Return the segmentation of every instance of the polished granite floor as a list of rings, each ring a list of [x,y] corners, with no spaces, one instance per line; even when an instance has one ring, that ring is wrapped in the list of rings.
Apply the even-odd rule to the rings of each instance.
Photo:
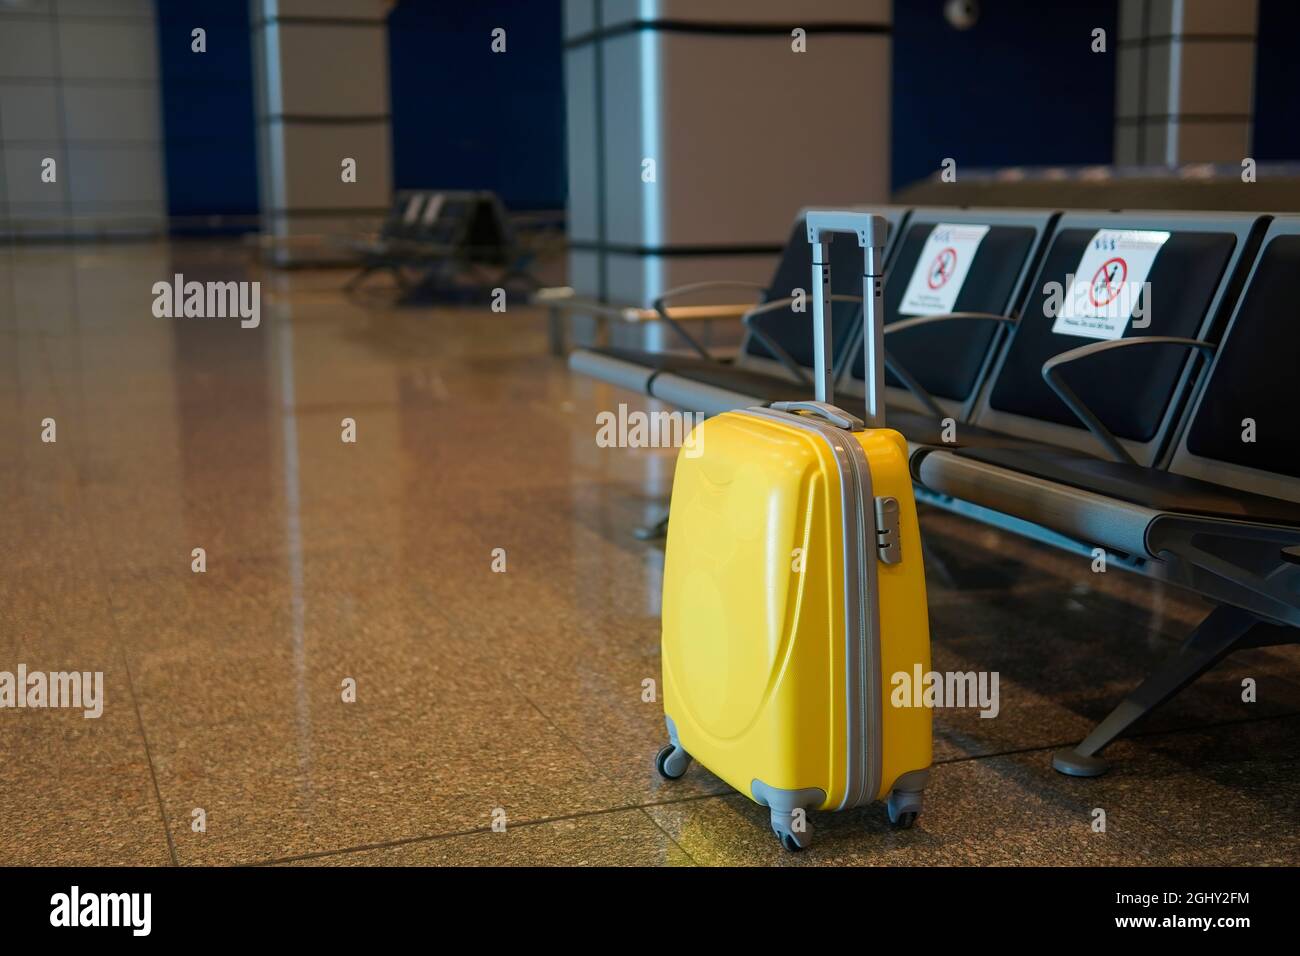
[[[696,766],[678,783],[661,782],[650,762],[664,735],[660,705],[642,701],[642,679],[659,676],[658,612],[662,547],[631,536],[665,501],[672,462],[669,452],[596,447],[595,413],[638,398],[573,376],[547,352],[545,317],[531,309],[389,308],[379,293],[352,303],[338,293],[342,272],[256,273],[244,246],[197,244],[5,248],[0,263],[0,669],[103,671],[106,702],[98,721],[64,710],[0,710],[0,863],[73,864],[1016,864],[1295,863],[1300,847],[1300,648],[1256,650],[1229,659],[1111,752],[1116,769],[1100,780],[1066,779],[1049,768],[1052,749],[1077,741],[1207,610],[1200,602],[1117,571],[1093,575],[1087,561],[930,509],[924,513],[935,664],[941,670],[993,669],[1001,674],[1001,715],[988,721],[967,710],[937,713],[936,767],[917,829],[893,832],[880,806],[816,818],[817,844],[803,855],[782,852],[759,809]],[[152,317],[152,284],[179,271],[189,279],[262,279],[262,323]],[[1257,679],[1258,703],[1241,702],[1242,678]],[[342,418],[356,419],[357,443],[340,441]],[[56,419],[57,442],[41,442],[42,419]],[[193,548],[206,549],[206,573],[191,572]],[[1096,807],[1106,810],[1106,833],[1092,831]],[[506,573],[491,570],[496,549],[505,549]]]

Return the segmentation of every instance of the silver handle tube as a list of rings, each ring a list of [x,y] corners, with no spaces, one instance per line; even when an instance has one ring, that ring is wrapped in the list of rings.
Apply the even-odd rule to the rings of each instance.
[[[868,428],[885,428],[884,325],[883,283],[882,271],[879,265],[883,249],[869,245],[864,248],[863,302],[864,316],[864,367],[865,421]]]
[[[885,427],[883,322],[883,253],[888,227],[885,218],[871,213],[852,211],[813,210],[806,213],[807,238],[812,246],[813,274],[813,311],[815,346],[815,392],[817,400],[833,404],[833,375],[829,356],[832,329],[825,303],[830,300],[831,276],[828,246],[833,234],[837,232],[854,234],[863,252],[863,305],[866,413],[865,424],[872,428]]]
[[[813,242],[812,256],[813,327],[814,339],[814,388],[816,402],[833,405],[834,399],[833,366],[830,356],[832,337],[831,310],[826,307],[831,300],[831,280],[829,256],[829,242]]]

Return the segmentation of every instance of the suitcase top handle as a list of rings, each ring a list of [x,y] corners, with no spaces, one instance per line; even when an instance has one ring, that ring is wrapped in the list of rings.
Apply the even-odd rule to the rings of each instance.
[[[827,305],[831,295],[831,272],[828,245],[836,233],[854,234],[863,252],[864,389],[866,400],[865,425],[876,429],[885,426],[883,321],[883,251],[889,226],[883,217],[866,212],[814,210],[805,213],[808,240],[812,247],[812,275],[815,376],[815,397],[818,402],[833,404],[833,365],[830,353],[833,336]]]

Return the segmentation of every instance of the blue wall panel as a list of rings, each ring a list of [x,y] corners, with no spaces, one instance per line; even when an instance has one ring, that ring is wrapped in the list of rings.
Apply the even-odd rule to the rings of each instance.
[[[257,156],[248,4],[235,0],[157,0],[157,13],[161,98],[169,216],[177,217],[210,216],[255,216],[258,212]],[[191,31],[198,26],[206,30],[207,53],[191,52]]]
[[[451,3],[434,0],[405,0],[390,16],[390,49],[394,183],[397,188],[474,188],[495,190],[512,208],[560,208],[565,204],[566,182],[561,3],[557,0],[497,0],[475,3]],[[491,31],[498,26],[506,30],[506,53],[491,52]]]
[[[945,157],[955,158],[958,168],[1011,165],[1078,165],[1111,163],[1113,155],[1117,22],[1117,0],[1055,0],[1035,4],[1020,0],[982,0],[977,25],[963,32],[952,28],[943,15],[944,0],[895,0],[894,23],[891,179],[896,189],[936,172]],[[1092,30],[1097,27],[1107,30],[1107,53],[1091,53]]]
[[[892,179],[895,189],[932,174],[944,157],[955,157],[960,168],[1039,164],[1079,165],[1110,162],[1113,154],[1117,0],[1059,0],[1049,3],[983,0],[977,26],[958,32],[943,17],[944,0],[899,0],[894,4]],[[403,0],[389,18],[394,183],[397,188],[483,188],[495,190],[517,209],[563,207],[566,189],[561,5],[558,0],[493,0],[470,4]],[[247,5],[239,0],[158,0],[158,16],[169,211],[173,216],[254,215],[258,209],[252,68]],[[1300,83],[1300,58],[1294,57],[1293,38],[1300,34],[1300,5],[1290,0],[1261,0],[1253,155],[1261,161],[1300,160],[1300,129],[1290,99]],[[190,53],[190,30],[197,25],[208,30],[208,53]],[[507,54],[492,54],[489,33],[497,26],[507,29]],[[1093,27],[1107,29],[1109,52],[1095,55],[1090,48]]]
[[[1300,161],[1300,124],[1296,120],[1295,95],[1300,86],[1300,58],[1296,54],[1296,38],[1300,36],[1300,4],[1292,0],[1261,0],[1259,7],[1258,37],[1254,91],[1255,95],[1255,116],[1252,155],[1258,161]]]

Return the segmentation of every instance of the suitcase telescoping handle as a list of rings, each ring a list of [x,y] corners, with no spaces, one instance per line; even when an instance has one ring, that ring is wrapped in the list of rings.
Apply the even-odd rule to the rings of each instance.
[[[833,404],[832,335],[831,315],[827,305],[831,296],[831,273],[829,244],[835,233],[854,234],[863,252],[864,389],[866,400],[865,426],[871,428],[885,427],[883,317],[883,250],[887,235],[887,222],[883,217],[866,212],[815,210],[805,214],[808,239],[812,247],[812,276],[815,373],[815,398],[820,403]]]

